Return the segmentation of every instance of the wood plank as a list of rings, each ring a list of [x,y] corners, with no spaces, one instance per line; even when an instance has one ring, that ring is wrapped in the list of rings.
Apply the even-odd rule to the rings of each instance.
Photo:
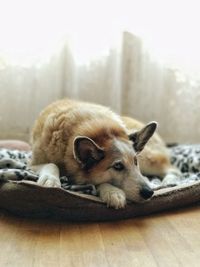
[[[59,222],[44,220],[33,220],[18,218],[6,215],[1,215],[0,220],[0,266],[25,267],[40,267],[44,266],[69,267],[115,267],[122,266],[129,267],[141,266],[145,267],[168,266],[195,266],[200,266],[200,215],[198,207],[190,208],[187,209],[117,222],[95,223],[77,223]]]

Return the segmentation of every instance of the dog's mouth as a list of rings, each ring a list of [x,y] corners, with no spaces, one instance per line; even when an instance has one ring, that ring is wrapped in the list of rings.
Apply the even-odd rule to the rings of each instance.
[[[148,188],[148,191],[146,187],[144,190],[144,188],[140,190],[138,195],[137,196],[133,195],[130,195],[130,193],[127,195],[126,196],[128,201],[136,203],[144,203],[151,200],[154,194],[154,191],[152,189]]]
[[[153,197],[154,193],[153,189],[147,184],[148,183],[143,182],[139,184],[134,183],[133,184],[131,180],[126,180],[126,183],[122,184],[121,188],[125,193],[127,200],[129,200],[136,203],[140,203],[148,201]]]

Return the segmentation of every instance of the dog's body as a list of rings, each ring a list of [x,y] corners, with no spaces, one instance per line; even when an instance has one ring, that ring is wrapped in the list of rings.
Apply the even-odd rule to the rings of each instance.
[[[168,151],[162,139],[156,134],[148,141],[153,134],[156,128],[156,123],[152,122],[146,126],[137,121],[127,117],[120,117],[109,109],[99,105],[64,99],[56,102],[48,106],[40,115],[36,121],[32,133],[32,144],[33,156],[32,161],[33,169],[38,170],[40,175],[39,184],[47,186],[60,186],[59,175],[59,171],[63,169],[67,176],[78,184],[91,183],[97,185],[100,197],[109,206],[116,208],[121,208],[125,206],[127,199],[138,202],[144,201],[153,195],[153,191],[149,188],[147,180],[142,174],[147,175],[156,175],[162,177],[174,171],[170,163]],[[140,164],[141,174],[138,166]],[[139,162],[137,165],[137,158]]]

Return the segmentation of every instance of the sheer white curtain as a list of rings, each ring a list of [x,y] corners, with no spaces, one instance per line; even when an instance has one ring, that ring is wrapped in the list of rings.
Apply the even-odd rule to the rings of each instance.
[[[43,107],[54,100],[65,97],[70,97],[99,103],[109,106],[117,112],[135,117],[144,121],[157,120],[160,126],[159,131],[167,142],[200,142],[199,108],[200,104],[200,56],[199,47],[200,41],[198,27],[200,20],[198,14],[198,1],[154,1],[135,0],[111,1],[58,1],[9,1],[0,2],[0,128],[0,138],[20,138],[28,141],[29,132],[34,119]]]

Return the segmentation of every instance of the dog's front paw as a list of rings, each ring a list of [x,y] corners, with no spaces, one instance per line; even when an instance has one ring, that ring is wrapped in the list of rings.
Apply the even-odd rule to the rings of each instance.
[[[116,209],[124,208],[126,204],[126,199],[125,195],[123,191],[118,191],[120,190],[114,191],[114,190],[112,191],[107,191],[103,193],[101,197],[103,201],[107,204],[107,207],[112,207]]]
[[[39,178],[37,183],[42,186],[49,187],[59,187],[60,189],[61,185],[61,182],[60,182],[59,178],[58,178],[55,176],[51,174],[42,174]]]

